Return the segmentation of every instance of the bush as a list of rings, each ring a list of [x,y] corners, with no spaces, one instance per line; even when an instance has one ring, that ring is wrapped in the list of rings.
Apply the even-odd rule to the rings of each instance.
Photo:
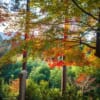
[[[61,100],[60,96],[61,98],[60,90],[56,88],[52,89],[52,87],[50,90],[49,85],[50,84],[46,81],[44,81],[42,80],[38,86],[35,82],[34,83],[31,79],[28,83],[26,91],[26,99],[24,100]]]
[[[37,84],[31,80],[29,80],[26,90],[26,96],[25,100],[37,100],[41,100],[40,89],[39,89]],[[31,99],[29,99],[29,98],[30,98]]]
[[[39,84],[41,80],[43,80],[48,81],[50,76],[50,69],[46,66],[41,66],[39,67],[34,68],[36,69],[33,68],[29,76],[29,78]]]

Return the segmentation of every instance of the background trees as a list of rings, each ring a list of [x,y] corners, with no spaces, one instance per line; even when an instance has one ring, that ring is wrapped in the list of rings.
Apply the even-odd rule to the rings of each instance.
[[[9,22],[9,24],[6,28],[5,33],[8,37],[10,37],[6,42],[5,40],[5,44],[9,43],[9,46],[5,45],[10,48],[8,48],[6,53],[4,51],[4,57],[3,55],[0,59],[0,66],[1,68],[4,64],[8,64],[7,66],[6,68],[11,68],[15,70],[16,69],[13,73],[17,74],[20,69],[20,68],[13,67],[12,64],[11,63],[17,63],[15,62],[19,60],[16,58],[20,58],[21,65],[20,63],[19,67],[21,67],[23,62],[27,61],[26,60],[26,56],[24,60],[22,60],[22,52],[24,56],[27,50],[27,56],[28,54],[27,60],[31,59],[30,58],[34,59],[32,61],[37,58],[39,58],[47,62],[52,66],[52,70],[48,70],[50,69],[44,65],[41,67],[31,68],[31,67],[35,65],[30,62],[33,65],[30,65],[28,61],[27,63],[27,68],[29,72],[31,72],[29,75],[30,78],[38,83],[41,83],[41,79],[45,79],[47,82],[49,79],[49,83],[50,87],[59,87],[60,85],[60,81],[61,79],[59,78],[61,73],[60,69],[63,65],[72,66],[87,66],[85,67],[90,66],[95,66],[99,67],[100,61],[100,59],[98,58],[94,55],[96,49],[96,55],[100,58],[99,50],[100,52],[99,45],[100,44],[99,37],[99,7],[100,1],[98,0],[84,0],[86,1],[78,0],[44,0],[40,1],[42,0],[35,1],[37,0],[31,0],[29,4],[28,3],[27,6],[29,5],[30,7],[30,12],[28,8],[26,13],[26,6],[26,2],[18,1],[16,0],[15,4],[13,1],[13,9],[14,7],[13,14],[11,10],[9,10],[9,13],[5,12],[8,14],[3,14],[0,17],[2,20],[2,22]],[[76,86],[74,87],[74,84],[71,84],[69,82],[67,88],[69,91],[72,86],[75,90],[77,90]],[[74,75],[79,76],[75,73],[73,71],[70,75],[69,72],[68,71],[68,75],[76,76]],[[1,75],[6,72],[5,68],[5,66],[3,70],[2,69]],[[57,97],[59,94],[59,90],[55,90],[57,93]],[[56,69],[53,67],[58,67],[59,69]],[[36,64],[35,62],[36,66],[38,66],[37,62]],[[85,72],[83,68],[82,72]],[[11,74],[13,72],[9,72],[11,76]],[[12,65],[8,66],[10,63],[11,64]],[[30,90],[30,86],[29,88],[28,92]],[[69,94],[73,95],[74,94],[70,93]],[[3,48],[2,52],[5,49]],[[12,21],[8,20],[12,19]],[[14,79],[16,76],[15,74]],[[70,90],[73,91],[73,89]],[[2,41],[1,44],[2,46]],[[69,67],[68,70],[70,69]],[[9,78],[11,77],[10,75]]]

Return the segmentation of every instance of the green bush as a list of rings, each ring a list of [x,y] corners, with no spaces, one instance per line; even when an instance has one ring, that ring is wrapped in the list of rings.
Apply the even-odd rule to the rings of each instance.
[[[39,84],[41,80],[43,80],[48,81],[50,76],[50,71],[49,67],[45,66],[41,66],[39,67],[33,68],[29,76],[29,80],[30,79],[34,81]]]
[[[97,82],[93,83],[94,88],[98,82],[99,84],[99,71],[97,71],[92,67],[82,67],[84,68],[76,67],[69,67],[67,70],[67,85],[66,90],[67,90],[63,96],[62,97],[60,89],[61,85],[61,70],[57,68],[51,69],[53,70],[47,71],[50,70],[46,67],[40,66],[41,67],[36,67],[35,70],[31,70],[34,72],[31,72],[31,78],[30,78],[32,83],[36,84],[36,86],[32,86],[37,88],[33,89],[35,90],[31,89],[32,84],[31,83],[30,88],[32,92],[29,92],[32,97],[33,95],[32,99],[33,98],[32,100],[67,100],[65,99],[70,100],[74,100],[72,99],[79,100],[89,100],[90,96],[91,97],[95,100],[98,98],[100,99],[98,90],[100,89],[96,88],[95,90],[87,92],[88,93],[83,93],[81,89],[82,88],[77,87],[76,82],[75,84],[75,80],[80,74],[81,73],[87,73],[92,77],[90,78],[95,77]],[[34,99],[37,95],[38,95],[38,98],[36,99]],[[49,77],[48,78],[46,81],[45,77]],[[32,82],[35,81],[36,83]],[[38,86],[37,84],[38,82]],[[38,93],[37,91],[38,89]]]
[[[50,76],[49,81],[51,89],[52,88],[60,88],[61,86],[61,70],[57,68],[54,69],[50,71]]]
[[[40,88],[39,90],[38,85],[31,80],[29,80],[26,90],[26,96],[25,100],[41,100],[40,92]]]
[[[60,90],[56,88],[52,89],[52,87],[50,90],[49,86],[49,83],[46,81],[41,81],[39,85],[34,82],[31,80],[30,80],[27,87],[26,92],[26,99],[24,100],[61,100],[60,97],[61,97]]]

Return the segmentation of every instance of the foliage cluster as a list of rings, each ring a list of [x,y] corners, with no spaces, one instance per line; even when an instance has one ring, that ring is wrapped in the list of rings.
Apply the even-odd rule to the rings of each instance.
[[[66,92],[62,97],[61,92],[61,88],[60,90],[61,82],[61,68],[55,68],[50,70],[46,63],[43,61],[37,60],[32,63],[30,63],[31,68],[30,72],[28,76],[27,83],[26,96],[26,100],[65,100],[67,98],[68,100],[72,100],[74,99],[79,100],[77,99],[84,100],[90,100],[88,99],[93,98],[95,100],[99,100],[100,98],[99,94],[100,92],[100,87],[99,85],[100,81],[99,76],[100,78],[100,69],[95,68],[91,66],[91,67],[86,66],[82,67],[74,66],[70,67],[72,66],[67,67],[67,79],[68,77],[67,83]],[[9,84],[2,83],[5,80],[3,79],[2,79],[3,81],[1,83],[3,84],[1,85],[0,94],[2,94],[2,96],[6,98],[6,97],[9,98],[8,100],[15,100],[13,96],[17,96],[19,95],[15,93],[16,91],[11,89],[12,86],[11,83]],[[95,79],[95,81],[90,81],[90,83],[86,81],[83,82],[82,85],[76,83],[76,81],[79,77],[81,81],[83,76],[82,72],[83,73],[87,76],[90,76],[92,80],[94,77]],[[83,83],[86,83],[85,86],[87,83],[87,87],[89,84],[89,88],[85,88],[87,89],[91,89],[90,88],[90,86],[94,88],[93,90],[88,90],[90,91],[84,92],[83,92],[82,88],[79,86],[83,86],[85,89],[84,85]],[[14,75],[15,79],[17,78]],[[12,82],[14,81],[12,78]],[[92,98],[91,96],[92,94]]]

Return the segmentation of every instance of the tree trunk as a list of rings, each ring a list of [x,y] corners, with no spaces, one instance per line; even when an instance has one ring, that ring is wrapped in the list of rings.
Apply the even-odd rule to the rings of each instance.
[[[99,16],[98,20],[99,18],[98,22],[98,26],[96,36],[96,56],[100,58],[100,7],[99,9]]]
[[[20,79],[19,92],[19,98],[17,99],[21,100],[25,100],[26,87],[26,83],[27,71],[27,52],[26,47],[27,49],[27,45],[26,43],[23,51],[23,58],[22,71],[20,74]],[[29,6],[30,0],[27,0],[26,11],[26,26],[25,27],[26,31],[25,29],[26,32],[24,36],[24,40],[27,41],[28,37],[29,30],[28,25],[30,20],[28,20],[29,18],[28,12],[30,11],[30,7]]]
[[[26,87],[26,83],[27,71],[26,70],[22,70],[21,74],[20,72],[20,77],[18,78],[20,78],[19,82],[20,86],[19,84],[20,87],[19,92],[19,96],[18,100],[25,100],[25,95]]]
[[[25,50],[23,50],[23,59],[22,70],[27,70],[27,64],[26,66],[27,62],[27,51]]]
[[[97,29],[96,38],[96,56],[100,58],[100,28]]]
[[[61,82],[61,90],[63,96],[66,91],[66,77],[67,79],[66,73],[67,67],[65,65],[62,67],[62,71]]]

